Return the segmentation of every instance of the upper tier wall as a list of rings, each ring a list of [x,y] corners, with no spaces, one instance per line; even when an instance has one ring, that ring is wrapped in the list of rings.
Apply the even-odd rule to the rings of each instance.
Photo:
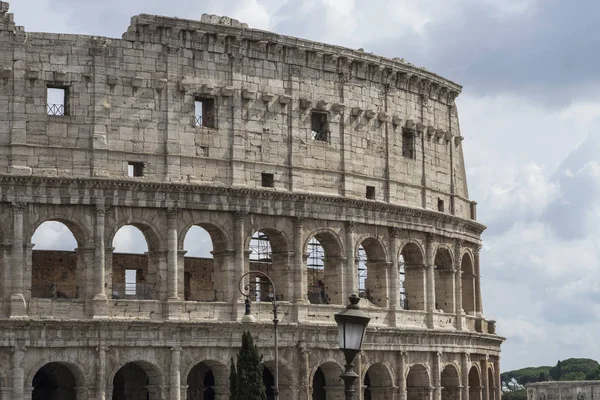
[[[266,174],[273,174],[273,190],[311,192],[359,198],[370,199],[449,212],[464,218],[474,217],[467,190],[459,125],[454,100],[462,88],[454,83],[397,59],[392,60],[357,51],[247,28],[226,18],[216,24],[145,15],[135,16],[122,39],[57,34],[29,33],[15,26],[6,2],[0,5],[0,173],[41,176],[114,178],[262,188]],[[47,87],[59,87],[67,90],[66,116],[48,115]],[[200,98],[214,102],[214,107],[204,112],[213,116],[212,127],[195,125],[195,100]],[[325,115],[325,140],[314,140],[311,126],[313,112]],[[143,166],[142,177],[127,177],[130,163]]]

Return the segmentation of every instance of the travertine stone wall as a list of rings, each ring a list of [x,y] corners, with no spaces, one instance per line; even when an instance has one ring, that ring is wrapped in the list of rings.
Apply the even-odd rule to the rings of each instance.
[[[495,321],[484,318],[480,282],[482,268],[479,252],[484,226],[475,220],[475,204],[468,197],[458,119],[454,102],[461,86],[401,60],[252,29],[228,17],[203,16],[200,22],[148,15],[134,16],[122,39],[30,32],[16,25],[7,3],[0,1],[0,242],[0,397],[23,400],[40,388],[36,374],[56,373],[62,389],[79,399],[111,399],[124,370],[135,370],[142,399],[181,400],[201,392],[193,377],[212,372],[216,400],[228,399],[227,378],[230,358],[239,350],[241,333],[250,328],[264,356],[264,366],[275,371],[271,303],[253,300],[254,327],[240,325],[245,300],[238,289],[243,274],[255,269],[248,246],[257,230],[268,236],[272,250],[270,266],[260,265],[275,280],[279,314],[280,399],[342,399],[342,361],[333,314],[342,310],[350,294],[364,289],[366,299],[359,302],[372,319],[356,367],[361,379],[360,396],[380,400],[499,399],[500,347],[503,340],[495,332]],[[78,248],[67,256],[52,252],[35,252],[30,238],[44,221],[62,221],[74,235]],[[213,243],[213,261],[185,260],[183,245],[188,230],[195,224],[207,230]],[[146,255],[117,255],[111,245],[116,232],[127,224],[141,229],[149,247]],[[322,297],[309,295],[307,253],[312,238],[323,246]],[[67,116],[48,115],[47,87],[62,87],[68,91]],[[123,297],[124,270],[133,264],[142,272],[144,292]],[[214,126],[195,126],[195,101],[198,97],[214,102]],[[312,112],[326,115],[326,141],[312,139]],[[38,296],[35,282],[58,281],[47,296]],[[263,174],[274,174],[273,187],[263,185]],[[367,268],[368,278],[360,282],[358,266]],[[142,174],[128,177],[130,163]],[[374,188],[374,198],[367,198],[367,186]],[[366,260],[358,257],[362,245]]]
[[[534,383],[526,385],[527,389],[527,400],[582,400],[598,398],[600,395],[600,381],[561,381],[559,382],[544,382]]]

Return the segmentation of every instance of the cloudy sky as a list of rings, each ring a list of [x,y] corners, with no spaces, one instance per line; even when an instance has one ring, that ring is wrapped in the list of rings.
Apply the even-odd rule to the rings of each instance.
[[[503,370],[538,365],[554,365],[559,358],[584,357],[600,359],[600,341],[596,339],[600,328],[600,95],[600,33],[600,3],[592,0],[381,0],[360,1],[346,0],[170,0],[103,0],[11,0],[16,22],[28,31],[44,31],[121,37],[132,15],[144,12],[198,20],[203,12],[235,17],[256,28],[364,50],[391,57],[399,57],[463,84],[464,90],[457,100],[465,149],[470,197],[479,202],[478,218],[487,225],[482,256],[484,309],[486,317],[497,319],[499,333],[509,338],[503,347]],[[140,242],[130,235],[124,235],[133,244]]]

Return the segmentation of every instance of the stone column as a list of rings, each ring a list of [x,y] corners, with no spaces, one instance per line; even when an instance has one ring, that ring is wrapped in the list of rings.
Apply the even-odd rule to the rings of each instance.
[[[229,400],[229,389],[227,385],[216,385],[212,387],[215,393],[215,400]]]
[[[178,291],[178,241],[177,222],[180,212],[178,208],[169,208],[167,212],[168,215],[167,220],[167,241],[168,251],[167,260],[168,282],[168,300],[179,300]]]
[[[441,377],[441,360],[442,352],[435,352],[433,355],[433,379],[432,379],[434,394],[434,400],[441,400],[442,396]]]
[[[455,275],[455,298],[456,320],[456,330],[461,330],[465,328],[466,323],[464,315],[462,295],[463,290],[462,287],[462,274],[461,253],[462,241],[458,239],[455,242],[454,267],[456,272]]]
[[[12,347],[11,361],[12,379],[12,400],[20,400],[24,399],[25,382],[24,371],[24,358],[26,347],[18,344]]]
[[[169,395],[169,400],[180,400],[181,390],[181,374],[180,370],[181,364],[181,347],[172,347],[171,350],[171,361],[169,379],[169,388],[170,386]]]
[[[480,365],[481,363],[481,378],[483,390],[483,400],[492,400],[489,398],[490,386],[489,377],[488,373],[489,363],[489,359],[487,355],[485,355],[485,357],[481,360]]]
[[[94,272],[95,292],[93,304],[93,318],[108,318],[108,308],[106,290],[106,257],[105,234],[105,217],[108,207],[102,202],[97,202],[95,210],[95,230],[94,245],[95,249],[94,260]]]
[[[233,311],[232,316],[234,320],[238,320],[238,316],[243,315],[244,311],[241,305],[243,298],[242,294],[238,291],[238,283],[242,275],[246,272],[246,264],[247,252],[245,248],[245,223],[248,213],[245,211],[237,211],[234,216],[234,236],[235,256],[234,285],[235,288],[232,303]]]
[[[13,220],[13,242],[11,259],[12,281],[10,318],[16,319],[27,318],[27,315],[25,299],[23,294],[24,290],[24,271],[25,267],[24,250],[23,225],[23,214],[27,203],[13,202],[12,206]]]
[[[389,228],[390,245],[390,257],[391,263],[389,289],[389,307],[393,312],[394,317],[392,320],[395,326],[396,319],[395,318],[395,310],[402,308],[399,301],[400,295],[399,267],[398,252],[398,243],[400,232],[400,228]]]
[[[187,391],[188,389],[188,385],[182,385],[184,384],[180,385],[180,399],[188,399],[188,395]]]
[[[435,238],[433,234],[427,234],[426,245],[426,258],[427,282],[426,288],[427,292],[427,307],[428,315],[427,322],[428,328],[433,329],[434,327],[434,322],[433,314],[435,310],[435,273],[434,256],[433,247]]]
[[[106,357],[107,347],[103,345],[99,345],[96,349],[97,350],[96,369],[97,367],[96,384],[96,400],[105,400],[106,396],[106,390],[107,386],[106,377]]]
[[[214,268],[213,275],[213,280],[215,291],[215,297],[216,301],[220,301],[231,302],[238,292],[237,285],[237,281],[233,283],[236,267],[235,258],[236,252],[230,249],[228,250],[213,251]]]
[[[355,225],[354,221],[346,221],[345,228],[346,233],[345,240],[347,264],[345,271],[342,269],[342,275],[339,280],[342,284],[342,297],[345,305],[350,294],[357,292],[358,288],[358,273],[355,262],[356,256],[354,239]]]
[[[482,304],[481,299],[480,274],[480,252],[481,246],[477,246],[474,250],[474,264],[475,276],[474,281],[475,279],[476,301],[476,316],[482,316],[483,312]]]
[[[406,400],[407,396],[407,390],[406,379],[407,375],[406,364],[406,359],[407,355],[405,351],[400,351],[399,354],[397,383],[398,381],[398,400]]]
[[[461,368],[461,382],[462,380],[461,396],[462,400],[470,400],[469,397],[470,388],[469,387],[469,373],[470,357],[469,353],[461,353],[461,358],[460,362]]]
[[[304,256],[305,251],[304,250],[302,229],[303,229],[303,218],[295,218],[294,223],[294,262],[295,266],[294,277],[294,303],[301,305],[308,303],[307,273],[307,269]]]
[[[495,400],[501,400],[501,390],[502,386],[501,381],[500,358],[500,356],[496,356],[494,363],[495,386],[495,390],[494,392],[495,396]]]

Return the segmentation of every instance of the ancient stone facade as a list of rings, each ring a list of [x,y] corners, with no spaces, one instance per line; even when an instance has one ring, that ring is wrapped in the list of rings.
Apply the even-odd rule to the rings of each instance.
[[[228,360],[239,350],[242,329],[251,329],[264,356],[266,381],[275,366],[270,303],[258,302],[252,307],[259,323],[248,328],[239,322],[245,308],[236,284],[251,265],[250,245],[257,231],[269,240],[270,251],[264,261],[275,281],[280,305],[280,387],[282,399],[342,399],[342,356],[337,347],[337,329],[332,317],[357,290],[366,298],[361,303],[372,317],[362,353],[357,358],[364,399],[499,399],[500,337],[496,335],[494,322],[483,318],[480,283],[480,236],[485,227],[476,221],[475,203],[468,199],[459,125],[454,100],[462,88],[453,82],[399,60],[252,29],[231,19],[209,16],[193,21],[146,15],[135,16],[122,39],[28,32],[14,23],[6,2],[0,2],[0,215],[1,256],[0,391],[2,399],[57,398],[66,399],[227,399]],[[31,236],[44,221],[59,221],[67,225],[77,240],[72,281],[53,273],[32,255]],[[116,231],[126,224],[141,229],[150,249],[138,260],[144,269],[144,297],[129,298],[119,287],[124,281],[111,245]],[[198,290],[185,288],[198,272],[184,273],[183,239],[195,224],[207,230],[213,243],[212,278],[214,298],[206,302],[190,296]],[[318,296],[311,295],[307,249],[316,242],[322,249]],[[31,283],[35,278],[54,284],[46,294]],[[66,281],[76,283],[72,291],[59,288]]]
[[[544,382],[534,383],[526,385],[527,389],[527,400],[588,400],[596,398],[600,398],[600,381],[557,381],[555,382]]]

